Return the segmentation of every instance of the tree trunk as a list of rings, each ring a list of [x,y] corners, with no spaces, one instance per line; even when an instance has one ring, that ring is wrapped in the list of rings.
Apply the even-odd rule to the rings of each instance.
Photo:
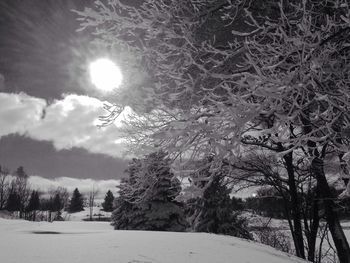
[[[4,195],[4,191],[1,187],[0,194],[0,209],[1,211],[4,207],[5,201],[4,198],[5,200]]]
[[[319,226],[319,220],[320,222],[319,213],[318,200],[314,200],[313,202],[312,211],[312,220],[310,218],[310,231],[308,234],[307,241],[308,239],[308,260],[312,262],[316,261],[315,260],[316,246],[317,234]],[[316,199],[318,196],[317,194]]]
[[[288,175],[288,183],[291,200],[290,205],[291,203],[291,209],[294,226],[294,234],[293,239],[296,251],[296,255],[301,258],[305,259],[305,255],[303,237],[303,233],[301,219],[301,212],[298,195],[296,185],[294,173],[293,158],[293,152],[290,152],[283,157],[285,161]]]
[[[90,206],[90,221],[94,220],[93,219],[92,214],[93,216],[93,208],[94,207]]]
[[[316,178],[319,190],[320,197],[323,201],[325,212],[326,218],[337,252],[340,263],[350,263],[350,248],[343,230],[340,224],[340,219],[339,221],[338,215],[334,208],[335,208],[335,204],[333,200],[333,196],[327,181],[324,170],[324,160],[316,156],[311,163],[311,168],[312,172]]]

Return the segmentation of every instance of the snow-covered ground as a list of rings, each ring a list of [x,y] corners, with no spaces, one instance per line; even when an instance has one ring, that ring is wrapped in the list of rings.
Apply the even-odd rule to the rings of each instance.
[[[85,207],[83,211],[78,212],[74,213],[69,213],[65,211],[62,214],[63,219],[66,221],[81,221],[89,219],[90,212],[89,208]],[[98,219],[99,215],[101,217],[110,217],[112,213],[103,211],[101,206],[95,206],[93,209],[93,217],[94,219]],[[0,216],[1,218],[1,214]]]
[[[8,263],[99,263],[177,263],[226,263],[230,262],[255,263],[280,263],[305,262],[294,257],[266,246],[232,237],[201,233],[186,233],[139,231],[115,231],[108,222],[84,222],[70,221],[49,223],[45,222],[31,222],[19,220],[0,219],[0,261]]]

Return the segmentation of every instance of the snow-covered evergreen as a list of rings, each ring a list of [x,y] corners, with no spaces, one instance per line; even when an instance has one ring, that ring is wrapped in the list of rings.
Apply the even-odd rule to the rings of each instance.
[[[176,198],[179,194],[181,190],[179,181],[170,170],[169,160],[165,158],[166,154],[162,152],[157,152],[146,156],[143,160],[134,159],[130,164],[128,170],[129,178],[123,180],[120,186],[120,195],[116,200],[116,210],[114,210],[112,217],[113,224],[116,229],[130,229],[149,230],[172,231],[185,231],[187,224],[181,203],[177,202]]]

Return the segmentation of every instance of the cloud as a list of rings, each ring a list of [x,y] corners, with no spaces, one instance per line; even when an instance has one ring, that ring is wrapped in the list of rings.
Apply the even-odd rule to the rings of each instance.
[[[119,139],[117,125],[111,125],[100,129],[96,125],[98,117],[105,114],[103,107],[104,102],[92,97],[72,94],[63,95],[63,99],[55,100],[49,105],[44,99],[29,96],[23,93],[16,94],[0,93],[0,123],[2,124],[0,128],[0,137],[11,134],[18,134],[25,135],[33,139],[43,141],[51,141],[57,150],[68,149],[75,147],[83,148],[93,153],[97,153],[106,154],[115,157],[122,157],[124,146],[120,143],[115,142]]]
[[[51,189],[55,189],[58,187],[63,187],[67,189],[70,194],[74,191],[75,188],[78,188],[81,194],[82,193],[86,198],[93,187],[97,192],[96,199],[103,199],[107,191],[111,190],[116,197],[117,195],[117,187],[121,182],[118,180],[104,180],[84,179],[80,179],[68,177],[61,177],[53,179],[49,179],[38,176],[29,176],[29,183],[31,188],[42,191],[44,194]]]
[[[121,145],[114,142],[118,139],[118,129],[115,125],[111,125],[105,128],[98,128],[96,125],[98,117],[104,114],[103,107],[103,102],[95,98],[71,94],[72,95],[65,95],[62,100],[56,100],[46,108],[46,114],[44,119],[40,121],[37,125],[28,131],[29,136],[34,139],[52,141],[56,149],[69,149],[73,147],[79,147],[84,148],[93,153],[101,153],[116,156],[121,156]]]
[[[0,130],[0,137],[11,134],[17,133],[22,135],[32,128],[34,123],[40,122],[41,117],[44,109],[46,105],[46,101],[42,99],[29,96],[23,93],[16,94],[0,93],[0,121],[1,125]]]

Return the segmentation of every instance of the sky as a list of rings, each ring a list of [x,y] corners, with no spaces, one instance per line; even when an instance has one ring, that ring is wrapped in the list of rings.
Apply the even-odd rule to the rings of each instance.
[[[120,143],[117,124],[102,128],[97,127],[97,118],[105,113],[101,107],[113,95],[104,93],[96,89],[90,80],[88,72],[89,63],[94,59],[108,55],[108,51],[91,45],[91,35],[87,32],[77,32],[79,24],[72,9],[81,10],[92,3],[92,0],[0,0],[0,164],[14,170],[20,165],[24,167],[28,174],[49,178],[66,177],[104,179],[114,179],[122,177],[128,161],[124,154],[125,147]]]

